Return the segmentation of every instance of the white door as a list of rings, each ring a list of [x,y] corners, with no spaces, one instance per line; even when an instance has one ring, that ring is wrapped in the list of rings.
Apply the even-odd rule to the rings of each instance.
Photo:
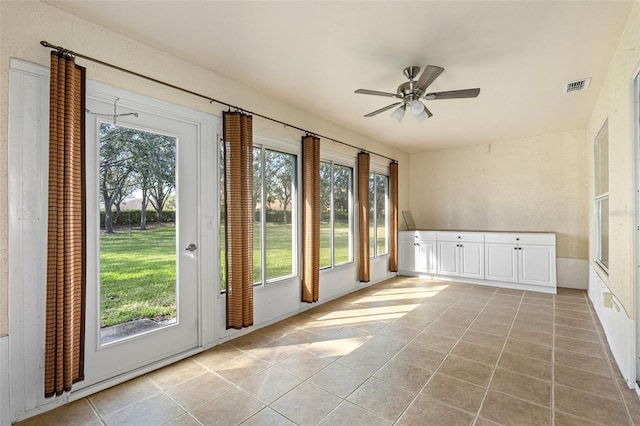
[[[518,246],[518,282],[525,284],[541,285],[548,286],[555,286],[556,265],[555,264],[555,249],[553,246],[535,245],[525,245],[523,244]]]
[[[455,276],[459,276],[460,272],[458,255],[459,243],[457,242],[437,242],[438,251],[437,255],[438,269],[438,274]]]
[[[479,279],[484,279],[484,244],[480,243],[462,242],[459,248],[460,252],[460,276],[465,277]]]
[[[518,282],[518,277],[517,271],[518,269],[518,251],[516,245],[508,244],[485,243],[485,263],[486,265],[485,272],[487,280],[492,280],[510,282]]]
[[[87,313],[86,318],[85,379],[74,388],[85,387],[192,349],[199,345],[198,264],[198,162],[199,130],[197,125],[173,116],[170,110],[153,108],[143,102],[119,99],[117,114],[134,112],[138,115],[124,115],[114,118],[96,114],[113,112],[115,99],[89,92],[87,98],[87,154]],[[120,202],[121,213],[106,214],[107,206]],[[160,209],[163,213],[162,221],[158,220]],[[146,201],[146,224],[143,212]]]

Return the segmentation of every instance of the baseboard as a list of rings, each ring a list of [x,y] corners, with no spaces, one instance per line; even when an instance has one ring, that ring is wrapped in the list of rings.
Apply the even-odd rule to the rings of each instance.
[[[582,259],[562,258],[558,257],[556,260],[557,270],[557,287],[580,289],[587,290],[589,283],[589,265],[588,260]]]

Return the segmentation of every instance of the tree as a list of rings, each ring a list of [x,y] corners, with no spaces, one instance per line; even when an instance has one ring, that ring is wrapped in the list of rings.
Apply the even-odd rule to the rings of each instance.
[[[128,140],[132,136],[129,129],[114,126],[110,124],[103,123],[100,127],[100,190],[103,200],[105,212],[105,229],[107,233],[114,233],[113,226],[112,209],[115,201],[125,185],[131,173],[131,162],[133,155],[130,149],[131,145]]]
[[[174,193],[175,183],[176,139],[170,136],[158,135],[154,135],[153,148],[149,153],[148,159],[150,160],[152,184],[148,188],[150,197],[149,200],[156,211],[156,223],[162,223],[163,217],[163,210],[170,196]]]
[[[265,182],[267,190],[267,202],[275,201],[279,201],[283,211],[283,223],[288,223],[287,213],[291,203],[293,192],[294,166],[294,157],[290,154],[283,153],[269,150],[265,150]]]

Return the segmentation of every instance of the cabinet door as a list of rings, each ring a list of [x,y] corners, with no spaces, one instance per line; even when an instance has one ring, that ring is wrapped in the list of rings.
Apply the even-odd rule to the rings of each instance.
[[[415,268],[417,272],[435,273],[437,272],[436,257],[436,241],[418,241],[416,247],[416,261]]]
[[[556,267],[555,246],[533,245],[520,245],[518,252],[518,268],[519,272],[518,277],[520,283],[549,286],[556,286]]]
[[[460,276],[479,279],[485,279],[484,266],[484,244],[480,243],[462,242],[459,247],[460,265]]]
[[[437,256],[437,263],[438,265],[437,272],[439,274],[445,275],[460,276],[460,271],[458,253],[459,247],[459,243],[455,242],[439,241],[437,244],[438,249]]]
[[[415,255],[417,247],[415,242],[412,240],[400,240],[398,243],[398,268],[400,272],[404,272],[408,273],[415,272]]]
[[[518,282],[518,253],[517,246],[512,244],[485,243],[485,275],[487,280],[492,280],[508,282]]]

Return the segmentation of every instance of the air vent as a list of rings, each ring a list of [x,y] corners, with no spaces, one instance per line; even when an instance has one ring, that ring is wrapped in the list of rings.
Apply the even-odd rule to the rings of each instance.
[[[566,93],[583,90],[588,88],[589,87],[591,78],[585,78],[587,79],[583,79],[570,82],[566,83],[563,87],[563,92]]]

